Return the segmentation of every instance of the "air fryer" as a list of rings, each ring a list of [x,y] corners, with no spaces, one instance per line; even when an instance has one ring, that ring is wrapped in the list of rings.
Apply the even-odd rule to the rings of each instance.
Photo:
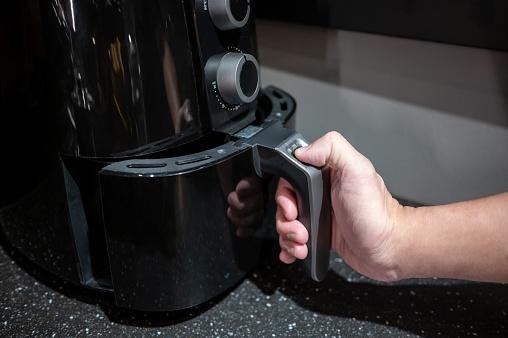
[[[264,231],[274,227],[274,186],[278,177],[285,177],[297,190],[300,219],[309,231],[309,256],[305,263],[312,278],[320,281],[327,273],[330,242],[328,176],[326,172],[299,162],[293,155],[294,150],[306,144],[302,136],[292,131],[296,103],[290,95],[275,87],[261,89],[252,0],[143,1],[47,1],[25,0],[3,10],[2,28],[5,50],[1,63],[8,71],[2,79],[0,104],[7,120],[4,147],[20,169],[2,177],[4,189],[0,219],[3,231],[14,247],[45,270],[83,287],[111,292],[118,306],[135,310],[166,311],[188,308],[205,302],[235,285],[258,263]],[[256,200],[251,209],[236,210],[229,200],[239,191]]]

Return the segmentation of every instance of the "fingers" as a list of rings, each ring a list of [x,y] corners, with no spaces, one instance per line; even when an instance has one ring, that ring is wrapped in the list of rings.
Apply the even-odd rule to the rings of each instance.
[[[279,239],[279,243],[282,250],[286,252],[291,256],[297,259],[304,259],[307,257],[308,251],[307,245],[303,244],[299,244],[289,240],[285,239],[283,238],[285,237],[280,236]]]
[[[291,264],[297,259],[305,259],[308,253],[308,249],[306,244],[308,240],[308,233],[305,227],[297,220],[298,214],[297,203],[293,188],[286,180],[280,179],[276,194],[276,199],[278,207],[276,217],[276,227],[279,234],[279,243],[282,250],[279,256],[280,260],[287,264]]]
[[[330,132],[325,135],[314,142],[310,145],[296,150],[295,155],[301,161],[314,166],[319,167],[329,166],[340,171],[347,166],[357,163],[360,160],[364,161],[365,159],[342,135],[336,132]]]
[[[307,246],[303,244],[302,248],[292,249],[287,249],[286,244],[285,244],[281,244],[281,250],[282,249],[279,255],[279,259],[284,263],[287,264],[291,264],[295,262],[297,258],[298,258],[302,257],[304,257],[300,259],[304,259],[307,255]],[[297,257],[292,253],[295,253],[295,251],[297,256],[299,257]],[[282,247],[282,245],[284,245],[284,247]]]
[[[308,253],[308,249],[306,245],[296,245],[292,242],[283,240],[281,236],[279,242],[281,247],[281,251],[279,255],[279,259],[286,264],[290,264],[294,263],[298,259],[305,259]]]
[[[308,240],[308,233],[305,227],[297,220],[298,212],[296,201],[292,188],[288,182],[282,179],[280,179],[276,195],[277,205],[276,223],[277,231],[281,236],[300,244],[305,244]]]
[[[308,233],[305,227],[297,220],[291,221],[287,221],[279,208],[277,211],[276,220],[277,231],[279,234],[279,243],[282,250],[279,256],[281,261],[287,264],[293,263],[297,259],[305,259],[308,253],[308,249],[306,244],[308,240]]]
[[[295,194],[293,189],[289,183],[285,179],[280,179],[276,193],[276,200],[278,207],[281,211],[285,219],[289,221],[296,220],[298,215],[297,202]]]
[[[276,221],[276,228],[279,235],[284,238],[297,244],[306,244],[308,240],[308,233],[306,228],[297,220],[293,221],[286,221],[279,216]]]
[[[281,250],[280,255],[279,253],[279,258],[283,263],[287,264],[291,264],[295,262],[296,260],[296,258],[288,253],[287,251]]]

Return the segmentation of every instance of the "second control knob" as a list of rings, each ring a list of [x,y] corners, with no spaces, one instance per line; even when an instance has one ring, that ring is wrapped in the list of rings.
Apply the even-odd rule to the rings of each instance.
[[[218,90],[222,98],[229,104],[244,104],[253,102],[257,98],[260,88],[259,66],[255,57],[249,54],[231,52],[224,55],[220,60],[217,69],[217,84]]]
[[[251,8],[250,4],[250,0],[208,0],[208,7],[211,18],[216,27],[222,30],[230,30],[244,27],[249,20]]]

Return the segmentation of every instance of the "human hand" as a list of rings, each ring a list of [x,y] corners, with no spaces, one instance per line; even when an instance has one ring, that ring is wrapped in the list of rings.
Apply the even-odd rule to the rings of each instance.
[[[400,278],[397,262],[398,236],[395,225],[399,212],[403,208],[391,195],[370,161],[356,150],[343,136],[336,132],[330,132],[307,147],[298,149],[295,154],[300,161],[318,167],[329,167],[331,187],[332,218],[332,249],[339,253],[348,265],[367,277],[384,281],[392,281]],[[305,259],[308,253],[307,243],[308,233],[305,227],[297,220],[298,214],[296,196],[294,190],[288,182],[281,178],[276,195],[276,200],[278,206],[276,220],[281,249],[280,260],[288,264],[292,263],[297,259]]]

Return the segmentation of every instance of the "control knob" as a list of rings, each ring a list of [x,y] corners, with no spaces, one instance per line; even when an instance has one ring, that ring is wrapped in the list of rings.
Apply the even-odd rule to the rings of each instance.
[[[211,18],[216,27],[223,31],[241,28],[245,26],[249,19],[251,9],[250,0],[208,0],[208,7]]]
[[[255,57],[249,54],[231,52],[225,54],[218,63],[216,79],[219,93],[225,102],[232,104],[245,104],[253,102],[257,98],[260,88],[259,66]]]

